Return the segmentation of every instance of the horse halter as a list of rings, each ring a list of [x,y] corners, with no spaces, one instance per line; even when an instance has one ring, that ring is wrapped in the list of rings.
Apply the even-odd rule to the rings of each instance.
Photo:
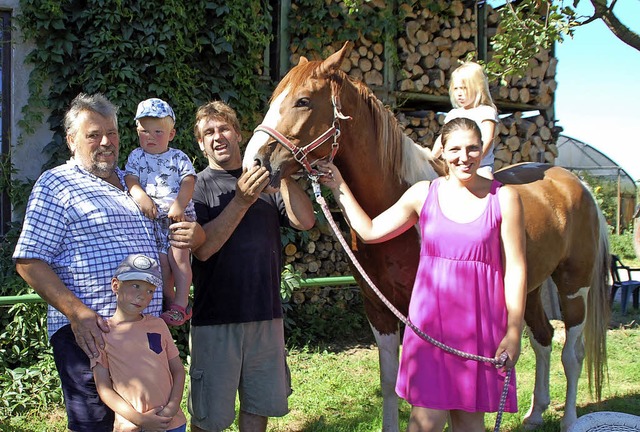
[[[332,162],[339,148],[338,139],[341,133],[340,129],[339,120],[347,120],[353,118],[342,114],[339,96],[339,87],[335,80],[331,80],[331,99],[333,107],[333,119],[332,126],[326,131],[304,147],[296,147],[291,141],[278,131],[268,126],[261,124],[255,128],[254,133],[260,131],[266,133],[292,153],[295,160],[302,165],[310,176],[318,176],[320,172],[312,167],[327,156],[309,162],[307,157],[311,152],[333,137],[332,147],[328,161]]]

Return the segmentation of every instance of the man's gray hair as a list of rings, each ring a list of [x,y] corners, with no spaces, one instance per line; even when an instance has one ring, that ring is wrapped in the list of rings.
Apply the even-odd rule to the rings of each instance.
[[[95,112],[105,117],[114,119],[117,128],[117,117],[118,107],[111,103],[103,94],[99,93],[91,95],[84,93],[80,93],[72,101],[69,109],[65,115],[64,122],[65,132],[67,136],[74,136],[78,130],[77,119],[81,112],[86,111],[90,111]]]

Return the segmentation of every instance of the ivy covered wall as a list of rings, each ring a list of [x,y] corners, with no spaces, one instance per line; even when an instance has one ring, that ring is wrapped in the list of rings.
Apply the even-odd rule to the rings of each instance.
[[[117,0],[21,0],[17,23],[26,41],[35,47],[26,59],[34,68],[29,78],[30,97],[19,126],[23,134],[28,135],[39,124],[46,121],[54,132],[53,141],[44,148],[51,157],[44,168],[57,165],[68,157],[62,126],[62,117],[70,102],[79,92],[102,93],[120,107],[121,161],[137,146],[133,117],[139,101],[151,97],[159,97],[168,101],[175,110],[177,135],[172,145],[192,155],[197,168],[204,164],[193,138],[193,116],[198,105],[213,99],[224,99],[237,109],[244,125],[254,125],[268,95],[269,90],[263,79],[263,53],[272,38],[269,1],[257,0],[230,1],[182,0],[147,0],[140,2]]]

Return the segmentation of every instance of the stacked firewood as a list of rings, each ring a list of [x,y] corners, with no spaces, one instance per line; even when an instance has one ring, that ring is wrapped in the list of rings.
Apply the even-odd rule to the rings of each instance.
[[[473,2],[458,0],[438,0],[426,5],[424,1],[400,2],[398,15],[404,17],[404,25],[397,36],[395,49],[399,63],[390,64],[396,53],[390,52],[378,36],[376,40],[370,35],[361,34],[354,42],[354,47],[343,63],[342,69],[351,76],[361,80],[373,88],[386,86],[385,75],[396,77],[389,90],[440,96],[446,101],[451,73],[467,58],[476,58],[477,18]],[[553,95],[557,86],[555,79],[557,60],[550,51],[542,49],[529,61],[530,65],[523,76],[513,76],[503,83],[491,82],[491,93],[496,103],[527,105],[538,108],[547,108],[553,104]],[[298,64],[300,56],[311,58],[325,58],[342,47],[343,42],[337,41],[323,47],[321,54],[310,50],[301,38],[290,45],[290,60],[293,65]],[[487,38],[493,37],[499,30],[499,13],[489,5],[484,5],[487,9]],[[361,7],[379,11],[387,7],[384,0],[372,0]],[[343,1],[326,0],[327,4],[337,3],[343,10],[348,8]],[[488,58],[493,56],[489,47]]]
[[[553,98],[557,85],[555,79],[557,64],[557,58],[553,57],[552,52],[547,49],[540,48],[537,54],[529,60],[529,66],[522,77],[516,76],[510,77],[505,84],[496,83],[491,86],[492,97],[498,102],[502,101],[521,104],[528,104],[541,107],[550,107],[553,103]],[[487,5],[487,37],[491,39],[499,30],[499,13]],[[493,53],[489,51],[488,55],[490,59]]]
[[[307,232],[308,236],[308,240],[302,247],[294,242],[289,242],[284,248],[284,263],[293,265],[294,270],[304,278],[312,278],[332,276],[338,276],[350,273],[347,256],[338,240],[335,238],[331,229],[327,224],[316,224],[316,226]]]
[[[358,39],[358,46],[351,51],[348,57],[344,60],[341,68],[351,76],[364,82],[370,87],[383,86],[384,82],[384,58],[383,60],[384,46],[382,43],[374,43],[363,36]]]
[[[547,120],[541,115],[523,118],[521,112],[516,112],[502,119],[498,126],[498,137],[494,149],[495,161],[494,168],[497,169],[521,162],[544,162],[553,164],[558,155],[556,143],[557,135],[553,122]]]
[[[420,110],[422,111],[404,112],[400,112],[395,115],[404,130],[404,133],[417,143],[424,147],[432,148],[436,138],[437,137],[444,122],[445,114],[429,110]]]
[[[360,293],[357,284],[349,286],[319,287],[306,287],[294,290],[291,301],[296,305],[300,305],[304,303],[308,303],[322,305],[336,305],[343,309],[347,309],[347,304],[359,300]]]
[[[520,162],[545,162],[553,164],[559,153],[555,144],[557,138],[553,122],[545,120],[544,116],[538,115],[524,118],[522,112],[518,111],[501,119],[497,127],[497,135],[494,148],[495,162],[494,166],[495,170]],[[399,122],[403,127],[405,133],[416,142],[425,147],[431,148],[444,122],[445,114],[432,111],[420,111],[416,112],[401,112],[396,115]]]
[[[475,11],[459,0],[448,2],[441,0],[437,4],[445,9],[447,13],[435,13],[429,8],[419,9],[418,2],[412,7],[404,4],[399,7],[406,13],[405,32],[398,39],[398,53],[401,63],[401,68],[396,75],[398,91],[413,92],[447,96],[450,74],[470,55],[476,52],[475,42],[477,27]],[[506,83],[496,83],[491,85],[493,100],[521,104],[529,104],[534,106],[547,107],[553,103],[553,95],[557,85],[555,78],[557,59],[552,56],[549,50],[541,49],[529,62],[529,67],[522,77],[515,76],[508,79]],[[487,5],[488,38],[492,36],[498,31],[499,13]],[[491,58],[492,52],[487,54]]]
[[[353,48],[349,54],[344,60],[341,66],[342,70],[352,77],[361,81],[372,87],[380,87],[384,85],[384,44],[377,42],[373,42],[362,35],[355,43]],[[320,57],[315,52],[308,53],[296,46],[291,49],[295,50],[290,56],[290,62],[294,65],[298,63],[302,55],[310,59],[314,59]],[[337,42],[324,48],[322,57],[325,58],[337,51],[342,47],[343,43]]]
[[[436,3],[446,10],[446,14],[433,12],[431,8],[425,7],[420,9],[420,1],[412,6],[405,4],[399,6],[406,17],[404,34],[399,35],[397,48],[399,58],[401,62],[401,68],[396,75],[397,85],[397,90],[405,92],[415,92],[446,96],[448,92],[448,79],[451,73],[459,64],[459,60],[465,58],[468,53],[476,50],[475,46],[476,24],[474,10],[464,6],[463,2],[459,0],[447,2],[441,0]]]

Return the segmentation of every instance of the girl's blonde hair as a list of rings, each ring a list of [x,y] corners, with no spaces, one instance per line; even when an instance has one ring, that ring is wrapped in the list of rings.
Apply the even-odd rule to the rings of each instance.
[[[489,90],[488,79],[481,65],[474,62],[465,62],[452,72],[449,85],[449,94],[452,105],[456,108],[461,108],[454,95],[454,83],[459,80],[467,89],[468,93],[474,100],[473,107],[484,105],[490,106],[497,110],[494,104]]]

